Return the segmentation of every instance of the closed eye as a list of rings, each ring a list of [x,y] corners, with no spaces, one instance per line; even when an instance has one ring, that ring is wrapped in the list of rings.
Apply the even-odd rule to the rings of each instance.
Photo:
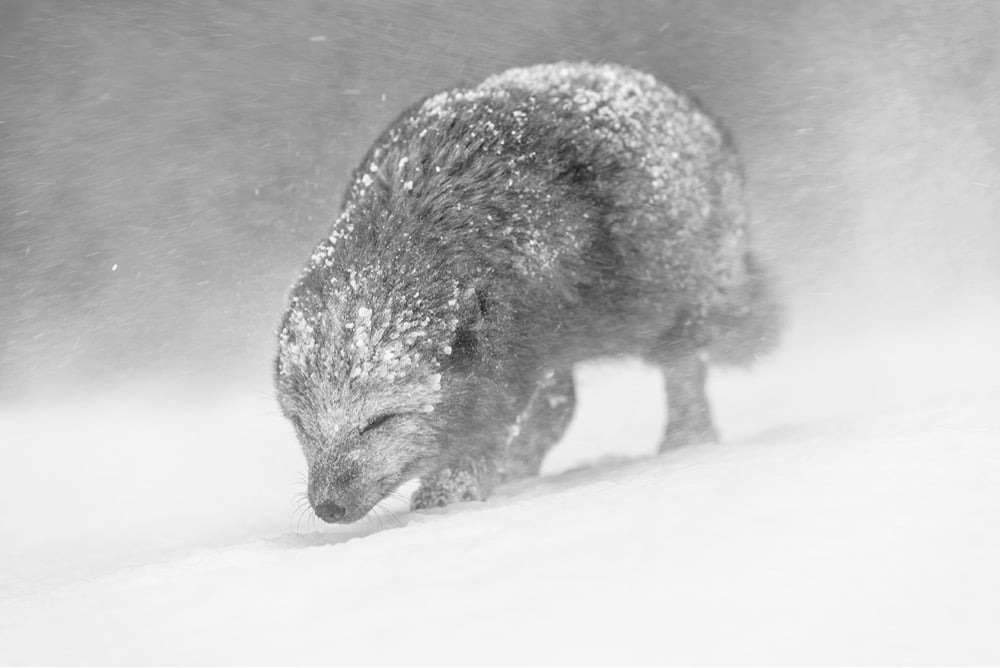
[[[399,414],[393,413],[388,413],[377,417],[370,422],[359,432],[362,434],[378,428],[394,418],[399,417]]]

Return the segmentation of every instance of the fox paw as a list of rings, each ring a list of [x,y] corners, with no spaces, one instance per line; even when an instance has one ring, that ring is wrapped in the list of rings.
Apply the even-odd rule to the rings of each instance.
[[[489,494],[478,478],[471,471],[451,468],[444,468],[422,480],[419,488],[414,494],[411,501],[411,508],[415,510],[440,507],[453,503],[480,500],[485,500]]]

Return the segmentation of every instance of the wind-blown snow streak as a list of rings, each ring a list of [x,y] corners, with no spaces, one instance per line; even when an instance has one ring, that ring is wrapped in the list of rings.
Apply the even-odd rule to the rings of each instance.
[[[1000,404],[999,319],[823,346],[791,333],[788,348],[751,374],[716,375],[710,387],[725,443],[636,460],[608,460],[579,469],[582,460],[653,452],[663,420],[657,375],[635,365],[581,370],[579,416],[548,464],[550,477],[500,490],[492,501],[382,521],[335,529],[302,522],[297,532],[291,504],[299,460],[293,436],[264,398],[189,405],[111,397],[78,404],[7,408],[0,420],[0,663],[98,662],[219,663],[465,662],[994,663],[1000,661],[996,624],[1000,612]]]

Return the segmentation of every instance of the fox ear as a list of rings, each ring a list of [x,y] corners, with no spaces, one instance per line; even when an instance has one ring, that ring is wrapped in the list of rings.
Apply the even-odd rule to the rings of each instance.
[[[470,367],[479,356],[479,334],[482,329],[484,316],[488,313],[489,303],[484,294],[478,290],[469,288],[461,297],[461,306],[460,319],[451,342],[451,353],[447,362],[451,368],[462,369]]]

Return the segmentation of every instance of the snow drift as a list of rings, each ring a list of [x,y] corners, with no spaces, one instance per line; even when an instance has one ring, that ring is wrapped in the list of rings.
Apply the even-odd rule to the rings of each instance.
[[[0,642],[2,663],[459,663],[476,662],[849,663],[988,663],[1000,661],[996,629],[1000,614],[1000,362],[1000,318],[884,334],[828,345],[795,331],[783,351],[751,372],[716,372],[710,388],[725,443],[652,456],[663,423],[662,388],[656,372],[633,363],[583,367],[577,419],[547,464],[548,476],[501,489],[493,500],[414,515],[394,505],[354,526],[328,527],[294,513],[302,456],[268,396],[173,398],[151,389],[79,401],[7,407],[0,416]]]

